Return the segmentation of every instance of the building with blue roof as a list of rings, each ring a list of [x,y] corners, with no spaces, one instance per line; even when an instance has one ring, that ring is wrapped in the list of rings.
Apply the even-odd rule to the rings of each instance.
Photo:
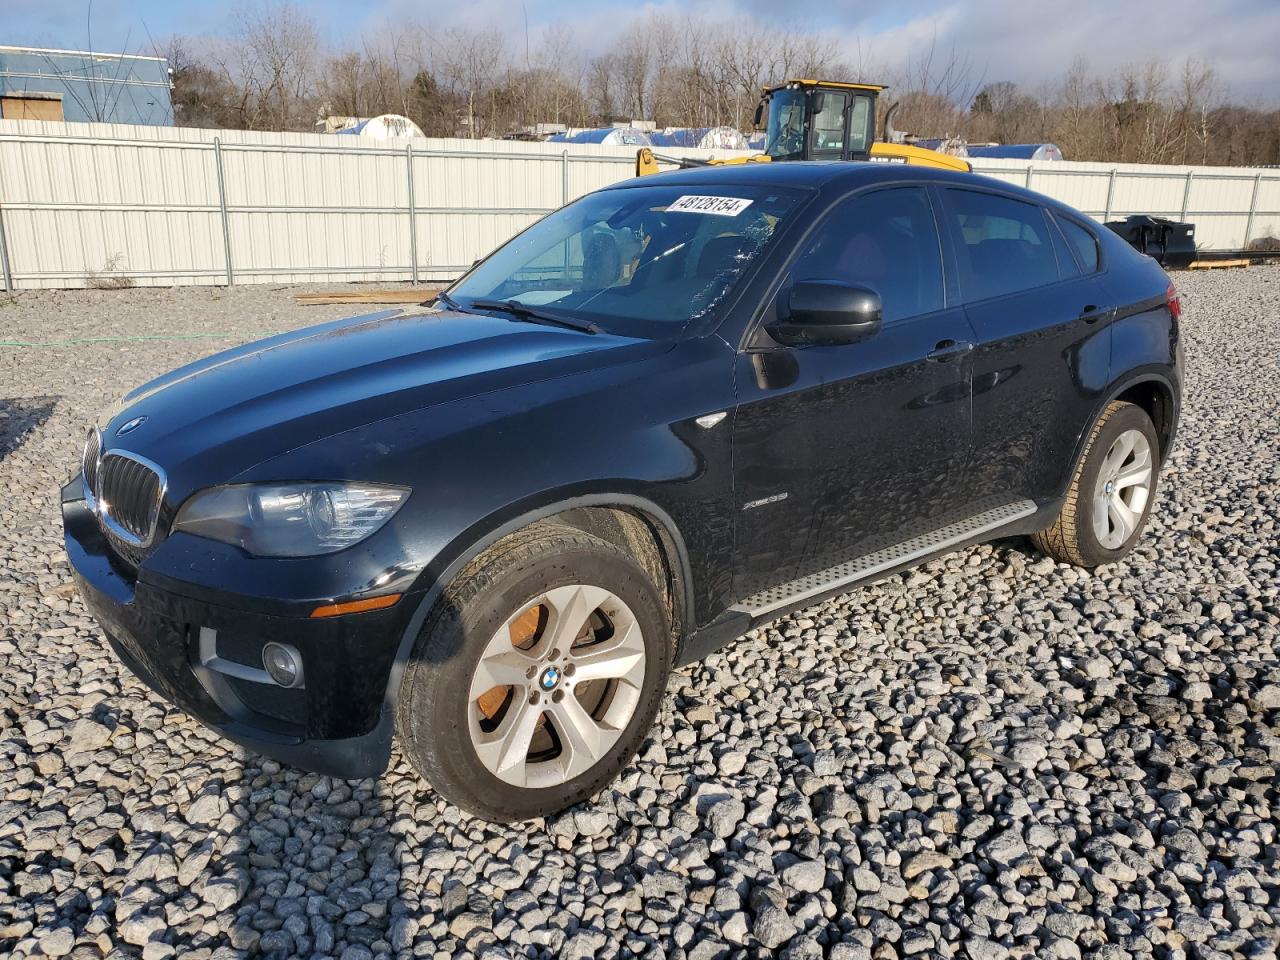
[[[169,65],[166,58],[6,46],[0,46],[0,117],[5,118],[119,123],[149,125],[174,125]]]

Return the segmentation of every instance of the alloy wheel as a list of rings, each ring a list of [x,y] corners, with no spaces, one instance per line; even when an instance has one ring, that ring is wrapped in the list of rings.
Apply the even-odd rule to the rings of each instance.
[[[1094,533],[1103,549],[1115,550],[1121,548],[1132,536],[1142,519],[1151,492],[1154,475],[1154,465],[1150,443],[1144,432],[1130,428],[1117,436],[1103,461],[1095,486],[1092,516]]]
[[[484,766],[498,779],[516,786],[535,788],[558,786],[581,775],[609,754],[632,718],[639,702],[646,669],[645,645],[638,622],[627,604],[606,588],[577,584],[550,589],[518,609],[489,640],[473,672],[468,699],[468,723],[473,747]]]

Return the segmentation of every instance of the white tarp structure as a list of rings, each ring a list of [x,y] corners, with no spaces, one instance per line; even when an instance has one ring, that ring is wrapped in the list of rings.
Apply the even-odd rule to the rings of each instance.
[[[424,134],[415,122],[408,118],[397,114],[385,114],[370,118],[351,118],[353,122],[332,132],[341,135],[353,135],[377,140],[423,138]]]

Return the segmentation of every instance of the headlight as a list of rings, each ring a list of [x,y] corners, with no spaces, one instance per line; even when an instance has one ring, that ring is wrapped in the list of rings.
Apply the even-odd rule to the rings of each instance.
[[[274,557],[305,557],[336,552],[364,540],[382,527],[408,498],[408,489],[368,483],[303,482],[295,483],[239,484],[208,488],[190,497],[179,510],[172,529],[243,547],[251,555]]]

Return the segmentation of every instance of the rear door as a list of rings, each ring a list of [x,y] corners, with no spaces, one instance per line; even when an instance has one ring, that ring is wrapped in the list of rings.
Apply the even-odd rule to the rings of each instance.
[[[934,208],[927,188],[913,186],[881,189],[839,202],[802,243],[763,319],[774,317],[795,281],[835,280],[864,285],[879,292],[884,305],[883,329],[867,340],[855,344],[790,347],[775,344],[761,330],[737,359],[738,408],[734,427],[734,470],[738,504],[738,597],[898,542],[941,523],[961,485],[970,445],[970,362],[964,348],[972,336],[962,309],[948,303]]]
[[[1098,391],[1108,380],[1110,358],[1109,321],[1115,312],[1097,272],[1084,271],[1044,206],[998,192],[966,188],[940,188],[947,239],[953,248],[964,309],[977,338],[973,359],[973,421],[974,455],[966,480],[965,497],[972,505],[1030,499],[1042,502],[1055,496],[1081,430],[1088,424]]]

